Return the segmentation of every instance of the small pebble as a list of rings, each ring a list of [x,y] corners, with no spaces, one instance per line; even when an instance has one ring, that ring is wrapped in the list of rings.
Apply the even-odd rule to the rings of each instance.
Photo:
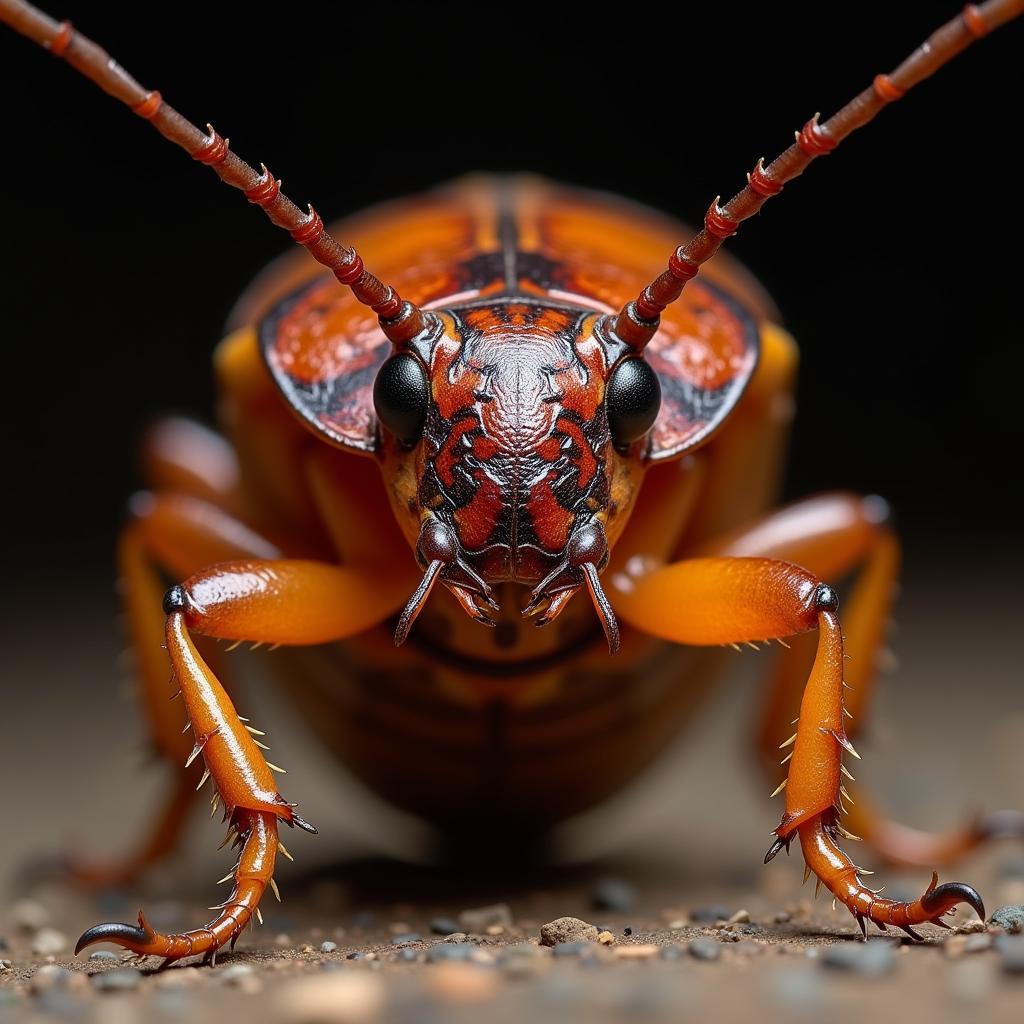
[[[595,942],[598,938],[598,931],[596,927],[577,918],[569,917],[561,917],[541,926],[540,931],[540,941],[542,945],[554,947],[560,944],[572,942]]]
[[[321,973],[285,984],[276,993],[274,1004],[276,1020],[284,1024],[360,1024],[377,1019],[384,1005],[386,996],[384,984],[377,975],[363,971],[342,971]]]
[[[970,934],[974,933],[985,932],[987,928],[987,923],[976,918],[972,918],[955,927],[954,931],[958,934]]]
[[[460,928],[464,931],[470,933],[483,934],[490,925],[500,925],[507,928],[512,927],[513,923],[512,915],[509,905],[501,903],[462,911],[459,915],[458,922]]]
[[[1016,936],[1002,935],[995,938],[994,945],[1001,958],[1001,966],[1004,972],[1016,975],[1024,975],[1024,936]]]
[[[12,969],[13,964],[11,960],[5,959],[0,959],[0,971],[6,971]]]
[[[225,981],[233,982],[243,978],[252,976],[256,973],[255,968],[251,964],[244,962],[233,963],[223,968],[218,972],[218,976]]]
[[[292,939],[287,933],[278,933],[273,940],[274,945],[280,948],[286,948],[292,946]]]
[[[91,983],[94,988],[101,991],[131,991],[138,987],[142,980],[142,975],[139,970],[132,968],[118,968],[113,970],[97,973],[91,976]]]
[[[434,917],[430,923],[430,929],[432,933],[439,935],[449,935],[459,931],[459,923],[452,918],[446,917]]]
[[[727,908],[719,905],[713,905],[708,907],[696,908],[690,911],[689,918],[692,923],[697,923],[712,924],[720,920],[728,920],[731,915],[731,911]]]
[[[108,961],[118,959],[118,954],[108,950],[97,950],[90,954],[89,960],[94,961]]]
[[[43,956],[50,955],[57,955],[65,951],[68,947],[68,938],[61,932],[51,927],[45,927],[38,930],[33,938],[31,947],[34,954]]]
[[[625,913],[631,912],[635,908],[637,900],[635,889],[627,883],[618,879],[606,878],[597,882],[592,892],[591,898],[593,906],[597,909]]]
[[[321,943],[320,950],[323,953],[332,953],[336,951],[338,947],[335,942],[328,940]]]
[[[441,942],[433,945],[428,951],[426,957],[427,962],[432,963],[457,960],[467,960],[476,947],[471,943],[457,943]]]
[[[722,949],[721,945],[718,941],[705,937],[696,937],[689,942],[687,947],[689,954],[699,960],[710,961],[718,960],[721,956]]]
[[[745,909],[740,909],[730,916],[727,920],[727,924],[732,925],[750,923],[750,913]]]
[[[598,932],[597,941],[603,945],[609,945],[615,943],[615,938],[612,932],[608,930],[602,930]]]
[[[557,943],[553,947],[552,952],[555,957],[582,957],[591,953],[595,948],[593,943],[585,941],[565,941]]]
[[[43,905],[33,900],[25,899],[17,902],[10,908],[10,917],[15,925],[26,932],[35,931],[47,925],[50,919],[49,913]]]
[[[393,935],[390,941],[392,945],[399,946],[422,941],[422,937],[420,933],[414,932],[405,932],[399,934]]]
[[[70,980],[72,972],[56,965],[48,964],[40,967],[32,976],[29,982],[29,990],[35,993],[41,993],[60,985],[65,985]]]
[[[623,928],[623,935],[627,936],[631,936],[633,933],[633,928],[628,926]]]
[[[776,913],[773,918],[773,922],[777,924],[782,924],[790,922],[792,918],[792,914],[788,910],[783,910]]]
[[[829,968],[869,976],[882,976],[896,967],[896,961],[893,949],[894,943],[885,939],[872,939],[866,942],[858,941],[834,944],[826,949],[822,957],[823,964]]]
[[[657,955],[659,951],[659,947],[654,944],[638,944],[618,946],[614,951],[615,956],[620,959],[646,959]]]
[[[989,918],[989,925],[1001,928],[1008,934],[1019,934],[1024,932],[1024,906],[1011,905],[998,908]]]

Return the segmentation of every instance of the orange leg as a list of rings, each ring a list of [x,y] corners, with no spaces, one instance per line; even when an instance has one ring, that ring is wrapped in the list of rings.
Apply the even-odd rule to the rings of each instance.
[[[838,847],[837,836],[847,834],[840,821],[843,804],[843,751],[858,756],[846,734],[844,653],[835,592],[811,572],[789,563],[766,558],[709,557],[690,559],[646,572],[639,566],[637,576],[621,575],[612,580],[614,607],[629,624],[649,634],[680,643],[696,645],[753,643],[788,637],[818,629],[817,653],[803,694],[788,775],[778,790],[786,790],[786,807],[766,862],[798,834],[807,864],[834,895],[848,907],[864,931],[866,918],[882,926],[892,923],[912,933],[911,926],[925,921],[942,924],[941,916],[955,904],[966,901],[984,918],[984,907],[976,891],[959,883],[931,887],[920,900],[907,904],[881,898],[861,882],[856,868]]]
[[[822,578],[840,579],[858,569],[843,621],[848,661],[846,672],[847,735],[855,742],[866,719],[876,676],[877,653],[883,643],[899,569],[899,542],[886,523],[887,507],[880,498],[837,493],[802,500],[704,547],[700,554],[774,558],[795,562]],[[934,834],[889,821],[877,811],[864,788],[849,781],[850,796],[846,822],[850,830],[860,836],[887,861],[905,866],[933,868],[950,863],[991,837],[1024,835],[1024,815],[1009,810],[978,818],[949,833]],[[799,707],[800,689],[813,653],[800,638],[779,656],[759,732],[759,746],[766,765],[774,771],[780,742]]]
[[[275,766],[266,761],[253,734],[260,735],[239,716],[226,692],[195,647],[190,632],[229,640],[298,645],[323,643],[351,636],[379,623],[404,603],[405,591],[393,593],[369,571],[303,560],[242,559],[211,566],[170,589],[164,597],[166,648],[189,717],[194,743],[185,765],[202,758],[205,768],[201,783],[209,777],[229,823],[228,835],[242,851],[233,871],[234,889],[215,919],[204,928],[170,936],[155,932],[140,913],[139,926],[106,923],[90,929],[80,938],[76,952],[97,941],[113,941],[141,955],[158,955],[170,960],[203,953],[211,961],[221,946],[237,937],[255,912],[267,885],[271,885],[278,843],[278,820],[315,832],[279,794],[274,779]]]
[[[141,493],[132,500],[133,519],[123,530],[118,547],[119,580],[140,688],[140,697],[152,744],[158,756],[175,767],[171,790],[141,845],[116,863],[93,863],[73,855],[67,864],[75,881],[92,886],[126,885],[170,850],[176,842],[186,822],[200,776],[199,766],[182,767],[191,745],[181,731],[180,707],[169,699],[172,693],[164,651],[164,622],[159,606],[166,586],[161,573],[180,578],[211,562],[242,557],[274,557],[279,553],[273,545],[209,501],[183,493],[159,494]]]

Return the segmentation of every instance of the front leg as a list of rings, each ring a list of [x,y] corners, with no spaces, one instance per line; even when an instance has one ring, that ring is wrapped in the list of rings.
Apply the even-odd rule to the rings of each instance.
[[[984,907],[977,891],[961,883],[932,884],[920,899],[907,904],[882,898],[861,881],[857,868],[837,844],[840,834],[852,839],[840,823],[843,807],[843,752],[858,757],[845,732],[844,653],[835,592],[811,573],[790,563],[762,558],[698,558],[676,563],[635,577],[620,575],[612,580],[613,600],[620,615],[638,630],[676,642],[694,645],[754,643],[787,637],[818,629],[817,654],[804,690],[787,777],[776,792],[786,789],[786,808],[765,862],[798,836],[808,869],[851,911],[863,932],[868,918],[881,927],[892,923],[915,935],[911,926],[926,922],[942,924],[941,917],[956,904],[967,903],[984,919]]]
[[[153,931],[140,912],[138,926],[110,923],[95,926],[82,934],[75,953],[96,942],[111,940],[141,955],[160,955],[170,961],[202,953],[212,961],[221,945],[235,940],[255,913],[267,886],[273,886],[279,822],[316,832],[279,793],[274,776],[275,766],[267,762],[253,733],[261,735],[240,717],[224,688],[203,660],[189,635],[191,631],[229,640],[298,645],[321,643],[352,636],[383,620],[400,606],[405,595],[365,571],[308,561],[247,559],[214,566],[169,589],[164,601],[166,646],[175,678],[185,705],[194,741],[188,764],[201,757],[216,793],[229,825],[226,839],[242,849],[232,871],[233,889],[216,918],[203,928],[169,936]]]

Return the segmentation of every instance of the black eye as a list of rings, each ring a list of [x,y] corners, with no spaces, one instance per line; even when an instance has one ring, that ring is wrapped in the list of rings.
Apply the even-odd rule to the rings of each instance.
[[[607,414],[612,438],[617,447],[627,446],[642,437],[653,425],[660,409],[661,390],[657,374],[643,358],[628,358],[618,365],[607,384],[606,393]]]
[[[419,361],[411,355],[400,354],[391,357],[383,363],[375,379],[373,395],[375,410],[382,424],[403,443],[413,445],[419,440],[425,420],[429,396],[429,385],[424,371]]]

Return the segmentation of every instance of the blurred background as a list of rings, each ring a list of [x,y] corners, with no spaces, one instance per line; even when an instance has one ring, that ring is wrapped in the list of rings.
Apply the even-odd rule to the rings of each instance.
[[[1020,688],[1022,371],[1020,170],[1013,147],[1022,85],[1019,28],[980,44],[791,186],[729,244],[772,293],[803,352],[787,496],[839,487],[884,494],[893,504],[908,553],[897,649],[904,664],[877,704],[879,742],[867,769],[895,806],[920,824],[943,825],[971,804],[1024,806],[1018,753],[1024,743],[1024,697]],[[209,357],[234,298],[288,241],[255,211],[99,91],[14,35],[0,32],[0,83],[6,138],[0,290],[6,368],[4,674],[0,715],[0,786],[16,796],[0,847],[0,884],[19,861],[77,835],[92,849],[122,849],[161,787],[159,775],[136,779],[140,736],[115,665],[121,642],[113,593],[112,546],[135,476],[135,441],[148,419],[168,409],[209,418],[214,404]],[[632,197],[697,223],[713,196],[737,191],[758,155],[775,156],[814,110],[828,115],[960,8],[956,2],[847,7],[844,24],[823,30],[819,4],[677,6],[669,27],[644,9],[597,17],[592,6],[516,5],[506,22],[474,5],[291,3],[149,5],[137,18],[82,0],[54,0],[53,15],[69,18],[194,121],[213,123],[250,162],[267,161],[299,204],[312,200],[326,219],[475,170],[526,170]],[[756,868],[776,812],[757,787],[735,785],[728,816],[716,792],[699,794],[680,782],[712,761],[729,787],[747,766],[740,742],[756,682],[740,674],[677,760],[662,766],[660,799],[621,801],[618,839],[672,832],[680,864],[741,863]],[[360,836],[361,803],[338,812],[334,770],[289,724],[288,707],[254,685],[261,720],[283,720],[294,794],[327,833],[304,857],[328,859]],[[192,856],[213,858],[211,833]]]

